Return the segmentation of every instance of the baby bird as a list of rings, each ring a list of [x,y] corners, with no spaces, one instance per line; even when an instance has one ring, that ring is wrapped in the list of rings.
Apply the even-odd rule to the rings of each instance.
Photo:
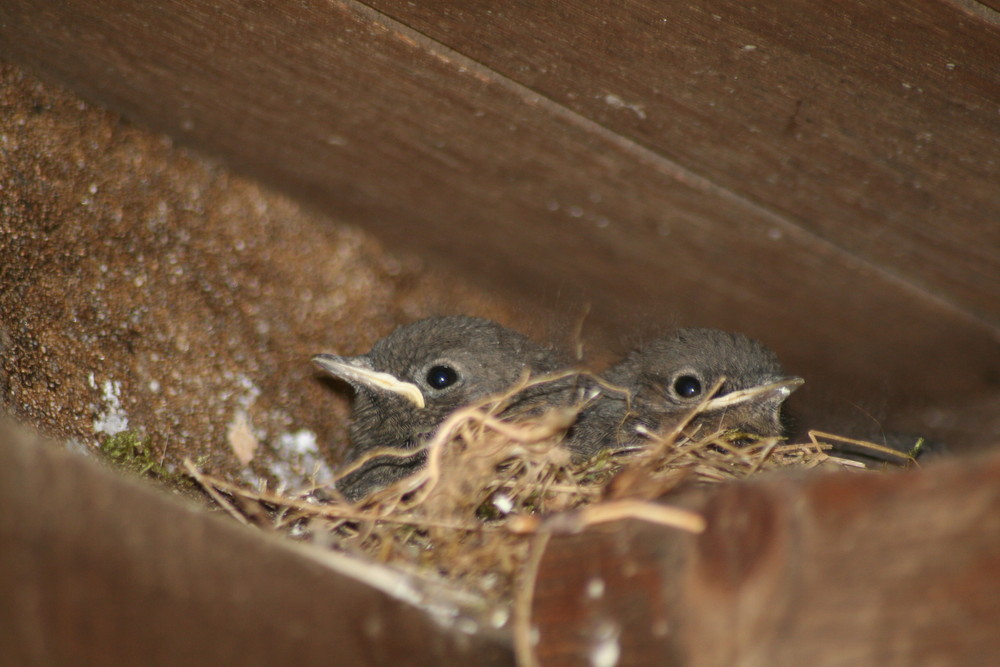
[[[490,320],[464,316],[431,317],[399,328],[377,342],[368,353],[353,358],[320,353],[312,359],[322,370],[351,384],[355,392],[350,431],[352,446],[347,453],[345,462],[355,461],[370,451],[381,448],[413,449],[429,437],[451,412],[478,400],[505,391],[516,383],[527,370],[533,378],[550,373],[567,366],[560,354]],[[370,460],[359,469],[338,481],[337,487],[350,501],[356,501],[376,490],[413,473],[425,463],[426,453],[421,450],[408,457],[382,456]],[[564,389],[543,384],[523,390],[515,398],[515,406],[545,405],[563,399],[552,394]]]
[[[780,418],[781,404],[804,380],[786,376],[774,353],[762,344],[743,335],[704,328],[678,329],[633,352],[602,375],[609,384],[628,390],[628,394],[606,390],[582,413],[568,444],[577,458],[586,459],[604,449],[627,449],[639,446],[652,434],[677,425],[703,401],[719,380],[724,377],[724,383],[708,400],[702,411],[692,419],[689,428],[701,426],[702,433],[733,429],[760,436],[781,436],[784,430]]]

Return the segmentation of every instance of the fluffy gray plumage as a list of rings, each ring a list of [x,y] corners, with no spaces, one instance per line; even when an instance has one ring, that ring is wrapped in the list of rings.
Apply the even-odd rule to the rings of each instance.
[[[802,380],[787,378],[775,354],[761,343],[743,335],[705,328],[690,328],[676,330],[634,351],[603,375],[604,379],[629,391],[630,403],[623,393],[607,391],[581,415],[572,435],[570,445],[577,457],[587,458],[604,449],[618,449],[636,446],[649,440],[636,429],[642,428],[652,433],[674,426],[697,406],[720,378],[727,378],[714,398],[786,380],[796,387]],[[708,410],[695,418],[690,427],[701,426],[704,434],[723,429],[735,429],[762,436],[779,436],[784,434],[780,416],[781,404],[789,391],[767,393],[724,408]]]
[[[417,447],[455,410],[485,397],[502,393],[516,383],[527,370],[533,378],[564,368],[566,363],[560,354],[490,320],[463,316],[428,318],[399,328],[376,342],[368,354],[349,358],[321,355],[315,359],[322,367],[324,359],[338,360],[392,376],[419,388],[425,404],[422,408],[403,395],[344,377],[355,389],[350,435],[353,442],[345,461],[352,462],[375,449],[386,447],[408,449]],[[415,471],[425,463],[425,453],[418,452],[408,458],[378,457],[338,482],[338,488],[349,500],[357,500]],[[518,394],[515,405],[518,409],[565,400],[564,385],[531,388]],[[344,375],[327,368],[333,375]]]

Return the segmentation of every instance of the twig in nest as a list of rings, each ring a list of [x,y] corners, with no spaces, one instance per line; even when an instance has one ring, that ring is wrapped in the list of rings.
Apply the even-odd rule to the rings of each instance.
[[[544,531],[536,534],[535,538],[532,543],[528,558],[524,564],[516,591],[513,609],[514,615],[514,639],[517,664],[527,667],[536,667],[538,663],[534,650],[533,634],[531,625],[532,611],[532,606],[539,568],[551,535],[548,531]]]
[[[819,447],[824,446],[817,438],[821,438],[855,446],[862,450],[861,454],[872,452],[872,456],[880,456],[888,457],[889,462],[897,461],[901,463],[919,465],[912,455],[905,452],[871,442],[828,433],[816,430],[809,430],[808,435],[812,443]]]
[[[224,509],[239,522],[245,525],[249,525],[247,518],[238,510],[220,493],[216,490],[212,484],[208,483],[204,477],[189,458],[185,458],[183,463],[188,473],[205,491],[218,505]]]
[[[698,513],[658,503],[633,500],[617,500],[587,505],[577,510],[558,514],[542,519],[536,516],[520,515],[512,518],[507,524],[508,529],[516,533],[529,533],[543,531],[554,533],[577,533],[591,525],[626,519],[634,519],[695,533],[703,532],[705,528],[704,518]]]

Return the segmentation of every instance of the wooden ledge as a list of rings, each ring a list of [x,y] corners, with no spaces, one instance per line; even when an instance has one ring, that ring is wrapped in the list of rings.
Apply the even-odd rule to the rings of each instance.
[[[597,651],[618,651],[617,665],[798,665],[975,664],[1000,649],[1000,455],[982,459],[938,464],[919,471],[880,475],[840,473],[795,479],[782,478],[724,486],[697,503],[708,522],[708,529],[697,538],[637,521],[597,527],[578,535],[552,538],[539,567],[533,611],[538,637],[537,653],[544,665],[590,664]]]

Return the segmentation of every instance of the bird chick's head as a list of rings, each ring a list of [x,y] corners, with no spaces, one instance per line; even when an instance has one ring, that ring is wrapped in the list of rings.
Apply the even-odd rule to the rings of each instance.
[[[368,450],[380,447],[411,447],[431,433],[453,410],[510,388],[528,371],[534,376],[554,371],[562,365],[559,356],[550,349],[537,344],[521,334],[489,320],[462,316],[429,318],[401,327],[375,343],[368,354],[352,357],[323,354],[314,357],[314,362],[327,372],[350,383],[355,391],[351,433],[353,445],[349,460]]]
[[[646,428],[654,431],[675,423],[704,402],[702,410],[692,421],[692,425],[701,425],[713,431],[734,429],[760,436],[777,436],[784,432],[779,413],[784,399],[804,381],[800,378],[786,376],[775,354],[761,343],[742,335],[712,329],[691,328],[677,330],[635,351],[606,374],[607,381],[631,390],[632,411]]]

